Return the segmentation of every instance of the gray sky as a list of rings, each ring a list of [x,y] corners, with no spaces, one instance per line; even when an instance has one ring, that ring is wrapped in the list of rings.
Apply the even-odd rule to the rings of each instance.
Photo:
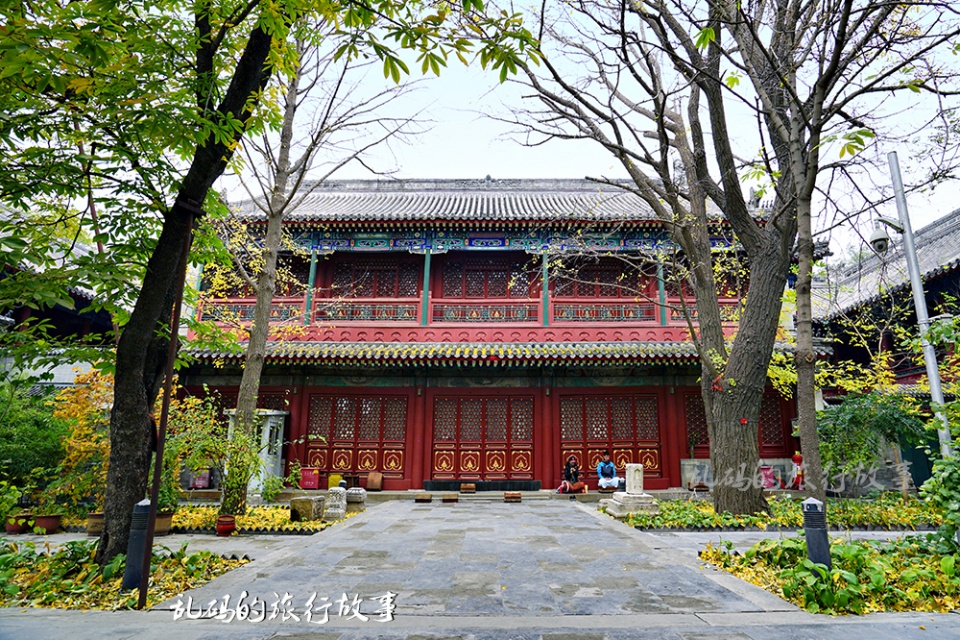
[[[612,155],[595,143],[586,141],[553,141],[538,147],[526,147],[511,138],[511,126],[489,118],[484,114],[504,114],[511,105],[524,103],[521,88],[515,84],[499,84],[495,73],[484,72],[477,63],[466,69],[454,60],[440,77],[429,76],[420,83],[418,90],[391,105],[391,113],[413,113],[421,110],[420,118],[430,120],[430,129],[403,142],[377,149],[369,159],[378,170],[394,171],[393,176],[399,178],[450,178],[479,179],[488,175],[496,179],[539,178],[626,177],[626,173]],[[914,229],[919,229],[958,207],[957,186],[949,184],[940,187],[934,194],[908,194],[908,206]],[[831,246],[837,255],[846,246],[861,243],[852,227],[848,226],[832,233]],[[362,165],[355,163],[340,170],[335,177],[341,179],[374,177]],[[900,152],[904,183],[910,184],[911,178],[905,152]],[[857,223],[860,234],[870,235],[873,223],[865,219]],[[383,80],[373,68],[365,80],[381,86]],[[892,201],[879,215],[893,218],[898,216]],[[875,183],[889,185],[890,179],[888,174],[873,177]],[[874,151],[885,155],[890,149],[879,148]]]

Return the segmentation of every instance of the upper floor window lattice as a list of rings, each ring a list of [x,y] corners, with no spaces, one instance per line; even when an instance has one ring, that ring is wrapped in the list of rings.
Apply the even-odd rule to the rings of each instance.
[[[449,261],[444,265],[442,284],[442,298],[527,298],[530,294],[530,279],[521,262],[501,256],[492,256],[466,259],[457,259]]]
[[[383,259],[372,258],[339,263],[335,265],[332,284],[334,294],[348,298],[404,298],[417,297],[419,293],[419,267],[412,263],[398,263]]]
[[[655,269],[652,265],[639,265],[613,258],[602,258],[598,262],[571,267],[569,271],[559,275],[555,293],[560,297],[599,298],[631,298],[656,296],[658,286]]]

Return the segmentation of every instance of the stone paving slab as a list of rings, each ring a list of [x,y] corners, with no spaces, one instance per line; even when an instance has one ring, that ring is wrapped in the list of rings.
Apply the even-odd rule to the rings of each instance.
[[[849,637],[889,640],[921,638],[925,640],[956,640],[960,626],[960,615],[904,613],[832,618],[795,612],[748,614],[659,614],[611,616],[523,617],[499,618],[495,617],[427,618],[419,616],[399,616],[390,623],[330,621],[327,625],[275,621],[258,623],[240,622],[223,623],[213,620],[181,620],[173,623],[169,612],[74,612],[51,610],[21,610],[0,609],[0,639],[155,640],[218,640],[226,637],[239,640],[291,639],[296,640],[364,640],[371,638],[387,640],[658,640],[832,640]]]
[[[593,615],[619,615],[641,613],[679,613],[790,610],[794,607],[778,599],[767,601],[768,607],[758,606],[756,598],[744,597],[743,592],[761,591],[749,585],[736,590],[709,578],[716,572],[678,562],[672,554],[654,553],[633,530],[574,502],[543,501],[507,506],[495,503],[459,503],[420,511],[401,501],[386,502],[343,524],[338,531],[309,537],[266,567],[254,562],[189,593],[194,602],[206,602],[247,591],[249,599],[275,600],[274,594],[290,593],[294,602],[305,603],[314,592],[333,600],[344,593],[367,599],[387,593],[384,587],[369,591],[370,584],[393,584],[397,614],[441,616]]]
[[[493,502],[464,502],[454,505],[415,505],[409,501],[386,502],[319,534],[268,541],[257,551],[258,537],[228,539],[253,550],[254,562],[187,594],[196,607],[247,591],[247,603],[258,597],[267,608],[287,593],[296,620],[281,613],[264,622],[174,619],[167,603],[147,612],[88,612],[0,609],[0,638],[105,639],[168,639],[187,640],[230,637],[235,639],[298,638],[357,640],[362,638],[419,639],[641,640],[667,638],[682,640],[740,639],[744,640],[836,638],[853,634],[868,638],[960,639],[960,614],[877,614],[870,616],[833,618],[808,614],[767,592],[727,574],[700,565],[695,552],[711,536],[734,538],[740,547],[763,533],[662,534],[636,531],[578,502],[545,500],[511,505]],[[376,595],[396,593],[394,620],[378,623]],[[313,593],[316,617],[309,623],[302,614]],[[358,607],[368,621],[358,620],[351,601],[354,595],[365,599]],[[318,625],[323,602],[330,603],[328,620]],[[336,600],[346,595],[342,616]]]

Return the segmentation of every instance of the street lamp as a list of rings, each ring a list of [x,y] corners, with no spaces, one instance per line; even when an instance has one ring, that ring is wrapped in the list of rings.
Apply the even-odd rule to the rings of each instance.
[[[877,226],[870,239],[871,246],[880,254],[885,253],[889,244],[889,238],[882,224],[903,235],[904,251],[909,273],[926,368],[930,387],[931,401],[938,406],[942,406],[944,402],[935,349],[928,341],[927,335],[930,325],[913,234],[908,214],[905,196],[896,152],[889,152],[888,157],[900,222],[881,217]],[[935,413],[942,425],[937,431],[942,457],[952,456],[951,439],[948,420],[941,408]]]

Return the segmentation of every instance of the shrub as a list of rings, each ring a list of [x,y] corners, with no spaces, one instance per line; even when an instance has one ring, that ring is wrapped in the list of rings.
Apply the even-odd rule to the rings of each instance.
[[[868,468],[882,460],[883,447],[886,442],[914,447],[923,443],[927,439],[924,422],[916,408],[906,399],[900,396],[874,392],[868,394],[846,396],[839,406],[818,412],[817,418],[821,457],[824,467],[838,473],[855,473],[859,469]]]
[[[87,512],[94,508],[102,508],[105,491],[110,448],[109,435],[109,410],[113,401],[113,377],[93,370],[76,376],[74,386],[61,390],[54,400],[55,409],[54,416],[68,424],[69,429],[64,440],[65,454],[43,496],[45,501],[59,505],[74,513]]]
[[[726,550],[708,545],[701,554],[702,559],[787,599],[813,613],[858,614],[881,611],[916,611],[947,612],[960,606],[960,553],[935,534],[908,537],[891,542],[879,541],[847,541],[833,538],[830,550],[832,569],[814,563],[807,558],[806,540],[800,538],[770,539],[761,541],[740,555],[731,554],[732,544],[726,542]]]
[[[43,607],[73,609],[132,609],[137,603],[137,591],[120,591],[125,565],[125,555],[119,554],[103,569],[94,562],[97,543],[94,539],[65,542],[55,550],[47,549],[39,553],[32,543],[0,543],[0,607]],[[147,598],[148,607],[202,585],[225,572],[246,564],[248,560],[226,559],[208,551],[189,553],[185,544],[177,551],[154,552],[152,573]]]
[[[0,384],[0,477],[20,487],[28,485],[35,468],[37,476],[48,478],[54,477],[56,468],[64,456],[63,440],[69,431],[69,425],[65,420],[54,415],[54,410],[51,404],[52,391],[28,397],[24,388],[6,382]]]

